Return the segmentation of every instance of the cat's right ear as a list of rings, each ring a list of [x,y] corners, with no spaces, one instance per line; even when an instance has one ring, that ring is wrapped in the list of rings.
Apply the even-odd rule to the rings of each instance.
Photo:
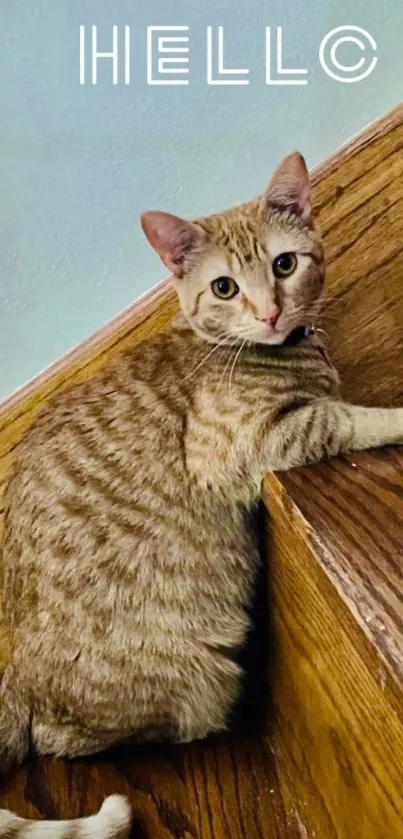
[[[163,262],[172,273],[179,278],[184,275],[188,261],[202,251],[207,242],[207,235],[199,225],[184,220],[168,213],[157,211],[149,211],[141,214],[141,223],[143,231],[149,242]]]
[[[311,216],[312,206],[310,195],[310,178],[304,158],[298,151],[288,155],[278,166],[266,191],[261,198],[260,207],[261,211],[264,215],[272,209],[277,209],[283,212],[288,212],[308,223]]]

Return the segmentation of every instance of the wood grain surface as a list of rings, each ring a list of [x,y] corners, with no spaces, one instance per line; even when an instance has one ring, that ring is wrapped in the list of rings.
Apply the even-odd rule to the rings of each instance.
[[[340,462],[269,479],[265,486],[266,503],[273,517],[270,595],[266,624],[272,624],[274,657],[265,655],[254,669],[257,691],[269,709],[272,702],[264,687],[263,670],[270,665],[275,720],[268,733],[236,733],[226,738],[188,746],[122,751],[85,761],[31,761],[9,778],[0,791],[0,805],[30,816],[72,817],[94,811],[108,792],[127,792],[134,807],[136,837],[198,839],[398,839],[402,816],[398,791],[402,747],[399,654],[401,623],[400,529],[401,509],[401,455],[391,452],[357,458],[357,467]],[[330,298],[322,318],[332,352],[343,375],[345,395],[370,404],[403,404],[402,334],[403,218],[403,108],[399,108],[335,155],[313,173],[314,201],[324,234],[328,263],[328,294]],[[0,411],[0,498],[12,466],[14,448],[45,400],[58,389],[92,375],[115,352],[165,328],[178,304],[167,282],[8,401]],[[7,637],[0,624],[0,668],[7,658]],[[254,703],[244,706],[243,715],[251,719],[262,713]],[[362,526],[362,509],[369,524]]]
[[[132,750],[128,752],[122,750],[86,761],[68,762],[48,759],[29,763],[16,773],[2,789],[0,804],[33,818],[78,817],[99,807],[105,796],[119,791],[130,799],[134,813],[133,839],[200,839],[216,839],[220,837],[247,837],[251,839],[299,839],[299,834],[293,826],[291,812],[288,816],[281,795],[273,756],[268,757],[264,744],[255,738],[240,737],[232,739],[195,744],[191,746]]]
[[[380,551],[376,534],[371,533],[367,546],[375,551],[362,551],[360,541],[367,532],[365,515],[350,517],[337,502],[346,487],[328,478],[319,513],[315,509],[315,524],[301,513],[301,497],[307,510],[314,506],[320,494],[305,470],[301,474],[302,487],[297,504],[275,477],[268,478],[265,488],[265,501],[270,513],[268,548],[270,555],[270,605],[272,610],[274,671],[272,686],[275,721],[274,744],[276,759],[284,775],[283,794],[290,794],[301,824],[301,836],[307,839],[397,839],[403,835],[403,716],[402,687],[385,644],[394,640],[394,614],[381,603],[372,612],[369,604],[377,604],[377,585],[385,579],[375,571],[377,562],[386,570],[394,552]],[[344,496],[352,509],[361,510],[361,487],[352,482],[349,493]],[[381,622],[388,612],[390,627]],[[328,518],[324,512],[325,506],[332,510]],[[381,531],[383,523],[379,520],[376,530]],[[356,529],[357,541],[350,536]],[[399,496],[400,516],[403,511]]]
[[[356,453],[342,459],[336,459],[331,463],[298,470],[283,477],[281,483],[289,498],[295,501],[313,533],[310,539],[320,552],[320,563],[337,591],[347,604],[357,623],[379,653],[379,669],[390,674],[399,686],[403,707],[403,457],[397,449],[386,448],[379,451]]]
[[[324,167],[314,189],[317,220],[324,237],[327,272],[325,303],[319,325],[325,329],[329,350],[342,378],[344,396],[352,401],[376,405],[403,404],[403,106],[379,124],[379,132],[362,138],[329,166],[329,171]]]

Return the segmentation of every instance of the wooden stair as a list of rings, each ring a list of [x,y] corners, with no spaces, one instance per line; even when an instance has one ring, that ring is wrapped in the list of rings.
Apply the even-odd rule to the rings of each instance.
[[[275,753],[305,832],[301,836],[346,839],[391,839],[403,836],[403,465],[403,457],[391,449],[295,471],[279,481],[274,477],[266,481],[265,500],[270,513],[269,544],[271,575],[270,583],[275,665],[272,684],[275,714]]]
[[[262,580],[256,607],[259,645],[244,654],[252,669],[254,690],[241,710],[239,719],[260,718],[257,697],[266,704],[265,728],[187,746],[118,751],[89,760],[70,763],[56,760],[31,761],[11,776],[0,792],[0,805],[31,817],[73,817],[95,811],[108,793],[125,792],[133,804],[135,820],[133,836],[145,839],[393,839],[403,838],[403,455],[396,449],[385,449],[268,477],[265,482],[267,583]],[[345,398],[365,404],[403,405],[403,111],[402,107],[363,134],[314,173],[314,197],[327,251],[329,303],[322,318],[331,353],[342,375]],[[0,497],[12,464],[14,447],[45,399],[56,390],[92,375],[112,354],[164,328],[176,306],[170,287],[163,286],[7,403],[0,413]],[[0,665],[7,657],[6,637],[0,626]],[[270,690],[265,686],[264,671],[270,676]],[[269,649],[261,646],[268,630]]]

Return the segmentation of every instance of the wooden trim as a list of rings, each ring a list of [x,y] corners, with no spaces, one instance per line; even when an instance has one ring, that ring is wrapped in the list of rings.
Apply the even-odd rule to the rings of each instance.
[[[66,378],[67,370],[69,379],[84,370],[93,360],[102,356],[109,350],[113,352],[115,346],[120,350],[122,342],[130,336],[133,330],[142,327],[148,321],[154,323],[157,331],[163,326],[172,314],[175,294],[168,277],[156,286],[101,328],[43,371],[5,400],[0,406],[0,432],[6,422],[22,411],[26,401],[30,402],[31,398],[40,391],[44,396],[55,390],[60,382]]]
[[[330,156],[313,168],[311,175],[311,179],[314,186],[340,167],[345,161],[358,153],[378,139],[383,137],[401,125],[403,121],[403,103],[397,106],[381,118],[371,123],[340,147]]]

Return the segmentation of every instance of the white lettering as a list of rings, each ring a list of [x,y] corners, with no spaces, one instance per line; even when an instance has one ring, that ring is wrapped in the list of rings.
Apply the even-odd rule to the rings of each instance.
[[[189,36],[174,36],[164,37],[158,34],[156,38],[157,46],[157,56],[164,56],[158,58],[157,69],[157,73],[155,72],[154,63],[154,44],[155,42],[154,33],[169,32],[188,32],[190,27],[184,26],[149,26],[147,29],[147,81],[148,85],[189,85],[189,79],[165,78],[160,78],[165,74],[172,76],[189,73],[189,58],[184,56],[182,53],[189,54],[189,46],[178,46],[178,44],[189,44]],[[172,57],[163,57],[167,54]]]
[[[213,39],[213,26],[207,27],[207,81],[208,85],[248,85],[250,80],[242,79],[235,79],[223,78],[232,75],[249,75],[249,69],[230,69],[224,67],[224,28],[221,26],[218,27],[218,65],[217,74],[219,78],[214,77],[214,62]]]
[[[276,35],[277,57],[276,66],[277,76],[272,76],[272,70],[271,27],[267,25],[266,30],[266,85],[308,85],[308,79],[296,79],[295,76],[300,75],[308,75],[308,69],[287,69],[282,66],[283,56],[282,27],[278,25]],[[285,76],[294,76],[294,78],[281,78]]]

